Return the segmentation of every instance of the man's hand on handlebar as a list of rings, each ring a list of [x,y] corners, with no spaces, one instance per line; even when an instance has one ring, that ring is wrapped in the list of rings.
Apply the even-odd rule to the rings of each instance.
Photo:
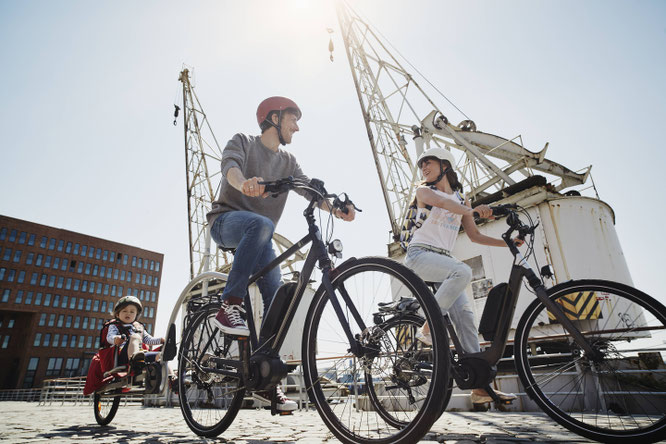
[[[258,196],[267,197],[269,193],[265,193],[265,186],[262,184],[263,178],[259,177],[253,177],[246,180],[241,184],[241,192],[245,195],[251,197],[260,197]]]
[[[352,221],[355,219],[355,215],[356,213],[355,208],[353,204],[347,204],[345,208],[343,209],[336,208],[334,211],[334,215],[339,218],[345,221]]]

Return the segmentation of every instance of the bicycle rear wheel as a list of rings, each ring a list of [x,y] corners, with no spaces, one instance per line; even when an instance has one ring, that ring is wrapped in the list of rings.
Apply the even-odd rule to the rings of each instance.
[[[663,362],[666,340],[666,308],[651,297],[631,287],[618,283],[599,280],[580,280],[565,283],[548,290],[549,297],[560,305],[600,357],[595,358],[585,353],[582,348],[552,315],[540,301],[534,301],[526,310],[519,323],[516,333],[516,366],[526,392],[546,413],[564,427],[583,436],[603,442],[626,442],[632,438],[640,442],[653,442],[666,438],[666,367]]]
[[[203,437],[214,437],[226,430],[235,418],[241,406],[245,390],[240,376],[225,376],[210,371],[210,369],[238,371],[231,367],[216,363],[210,358],[219,358],[239,361],[239,348],[236,340],[231,340],[228,336],[221,334],[212,322],[220,307],[220,304],[209,304],[200,310],[189,323],[184,333],[184,338],[179,351],[178,380],[180,405],[185,421],[193,432]]]
[[[322,286],[315,294],[307,316],[303,334],[303,365],[308,393],[323,420],[339,440],[350,443],[413,443],[422,438],[439,416],[448,377],[447,342],[440,309],[427,287],[413,272],[397,262],[386,258],[370,257],[346,262],[336,269],[332,282],[336,295],[330,295]],[[421,351],[423,347],[407,345],[414,344],[413,335],[416,325],[415,321],[401,324],[406,334],[399,333],[400,321],[388,325],[375,315],[381,303],[396,300],[402,297],[415,298],[433,332],[433,347],[417,360],[409,351]],[[344,329],[349,328],[361,350],[353,354]],[[333,296],[340,302],[342,322],[330,301]]]
[[[94,416],[98,424],[103,426],[107,425],[112,421],[116,414],[120,403],[120,395],[114,396],[103,396],[99,393],[95,393],[93,399]]]

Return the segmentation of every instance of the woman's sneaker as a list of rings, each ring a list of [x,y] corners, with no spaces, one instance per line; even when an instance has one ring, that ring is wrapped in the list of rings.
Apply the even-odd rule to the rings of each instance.
[[[276,407],[278,411],[285,412],[296,410],[298,408],[298,404],[294,401],[286,397],[279,385],[276,388],[276,403]],[[271,401],[271,390],[267,391],[258,391],[253,393],[253,397],[254,397],[261,401],[270,405]]]
[[[224,300],[221,307],[213,321],[213,324],[217,326],[222,333],[231,335],[244,336],[249,336],[249,330],[240,313],[244,311],[240,305],[230,304]]]

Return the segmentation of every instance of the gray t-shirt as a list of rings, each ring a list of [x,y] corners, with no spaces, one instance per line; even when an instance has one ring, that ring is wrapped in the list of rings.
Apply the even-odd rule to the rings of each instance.
[[[286,204],[287,193],[281,194],[277,197],[250,197],[246,196],[229,184],[226,178],[229,169],[235,167],[239,168],[245,178],[261,177],[266,181],[272,181],[290,176],[306,180],[310,180],[303,173],[294,156],[290,153],[280,148],[277,152],[272,151],[263,144],[259,136],[248,136],[240,133],[233,136],[224,149],[221,164],[222,175],[219,194],[217,199],[212,205],[212,210],[206,215],[209,227],[221,213],[231,211],[250,211],[268,217],[277,225]],[[309,193],[302,190],[294,190],[299,194],[309,198]]]

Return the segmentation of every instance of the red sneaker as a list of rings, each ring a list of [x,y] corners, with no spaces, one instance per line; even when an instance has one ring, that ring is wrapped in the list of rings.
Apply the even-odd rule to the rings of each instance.
[[[217,326],[222,333],[231,335],[244,336],[249,336],[249,330],[241,315],[243,311],[242,307],[239,305],[230,304],[225,301],[212,323]]]

